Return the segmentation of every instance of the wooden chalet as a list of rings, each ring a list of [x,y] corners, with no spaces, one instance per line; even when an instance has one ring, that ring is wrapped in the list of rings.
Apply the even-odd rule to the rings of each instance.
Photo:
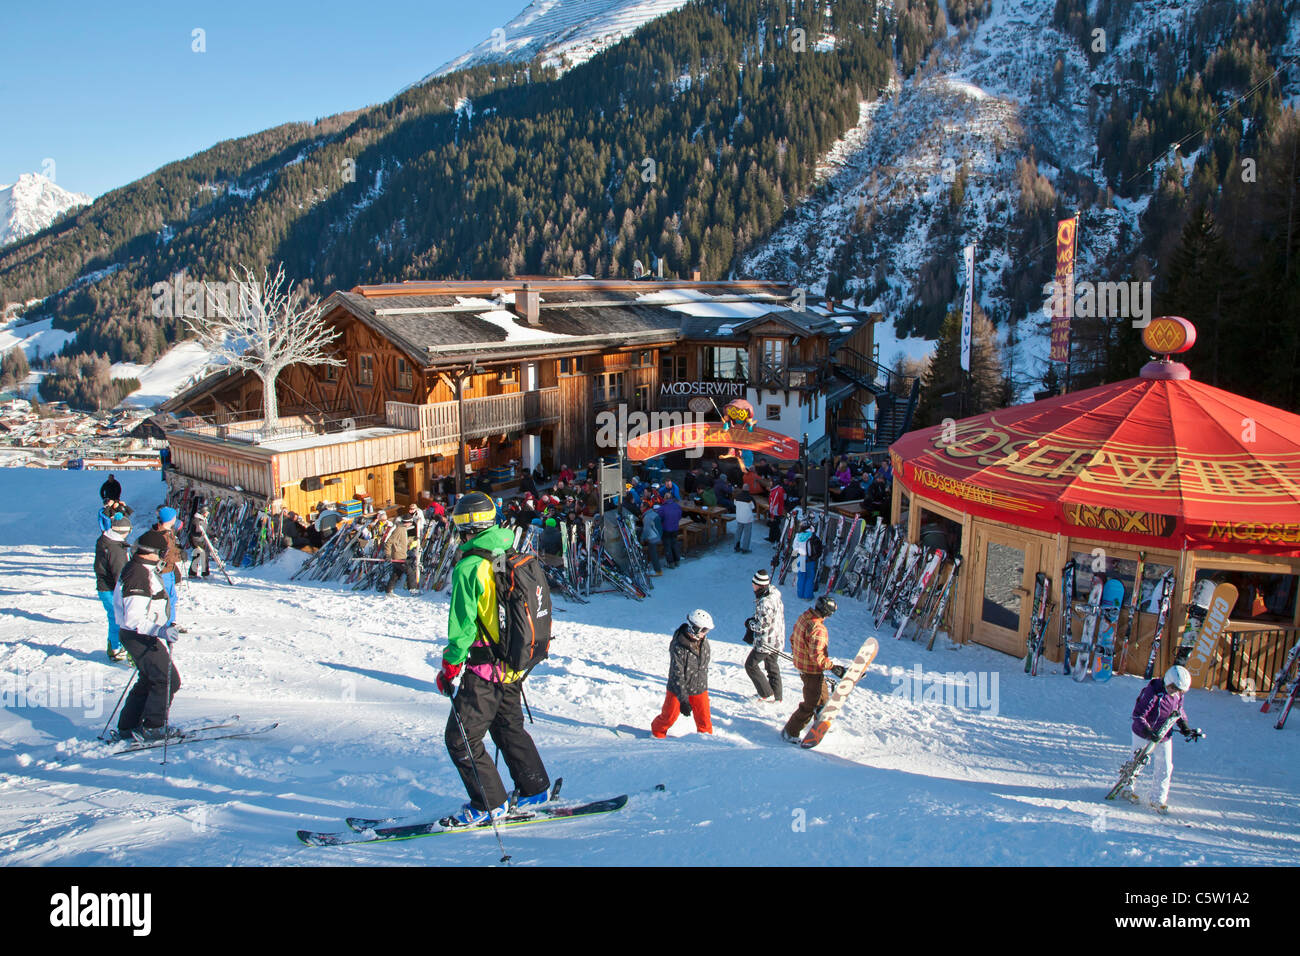
[[[173,480],[241,491],[303,512],[319,501],[367,496],[379,504],[415,501],[441,479],[452,478],[457,488],[483,471],[497,490],[515,483],[510,469],[578,467],[609,450],[596,448],[597,414],[626,404],[629,411],[684,411],[692,398],[749,398],[761,425],[825,444],[836,434],[839,408],[854,422],[888,387],[887,374],[872,361],[872,316],[826,302],[796,299],[793,288],[782,283],[633,280],[514,279],[501,281],[406,282],[334,292],[324,303],[326,319],[341,334],[332,347],[343,366],[291,366],[276,382],[282,418],[272,430],[261,421],[261,382],[250,373],[226,371],[208,377],[162,406],[177,417],[168,432]]]

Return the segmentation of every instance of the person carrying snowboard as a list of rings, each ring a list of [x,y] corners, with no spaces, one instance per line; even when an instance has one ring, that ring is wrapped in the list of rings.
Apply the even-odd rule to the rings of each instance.
[[[837,608],[835,600],[826,594],[816,600],[815,606],[803,612],[797,620],[791,638],[795,668],[799,671],[803,687],[802,701],[781,732],[782,739],[787,742],[798,743],[803,730],[816,713],[824,706],[830,695],[830,687],[823,674],[828,669],[838,677],[843,677],[846,668],[837,664],[828,656],[828,632],[825,621]]]
[[[686,621],[675,630],[670,647],[670,664],[665,701],[660,714],[652,720],[651,731],[654,737],[663,739],[679,715],[693,716],[698,733],[713,734],[708,693],[708,669],[712,653],[706,635],[713,627],[712,616],[706,611],[698,609],[691,612]]]
[[[469,492],[458,499],[451,515],[462,539],[459,558],[452,572],[447,644],[436,683],[440,692],[454,699],[445,732],[445,743],[470,798],[446,823],[453,826],[469,826],[506,814],[511,804],[494,763],[481,742],[488,733],[504,758],[518,795],[514,805],[521,808],[545,802],[550,796],[550,780],[533,740],[524,728],[522,701],[524,672],[512,670],[497,661],[492,646],[499,643],[500,629],[496,581],[492,564],[474,550],[500,555],[513,545],[513,532],[496,525],[496,506],[483,492]],[[454,683],[460,677],[459,691]]]
[[[113,594],[115,616],[121,642],[134,661],[139,672],[135,684],[124,702],[118,721],[119,739],[159,740],[165,737],[170,705],[182,681],[172,658],[170,646],[177,638],[176,627],[168,622],[172,615],[171,600],[158,570],[160,562],[169,545],[168,537],[159,529],[143,533],[135,543],[135,554],[123,569]]]
[[[116,663],[126,659],[126,652],[121,642],[114,607],[114,591],[121,574],[129,559],[129,551],[125,540],[131,529],[131,521],[120,511],[114,518],[110,529],[102,533],[96,543],[94,567],[98,595],[106,612],[108,623],[108,638],[107,654],[109,661]]]
[[[1182,666],[1172,666],[1161,679],[1154,679],[1147,684],[1138,696],[1132,715],[1132,744],[1135,751],[1155,740],[1158,732],[1170,718],[1176,717],[1175,726],[1189,743],[1201,739],[1204,735],[1200,729],[1189,727],[1183,707],[1184,697],[1191,684],[1190,672]],[[1172,726],[1151,752],[1147,801],[1158,813],[1165,814],[1169,811],[1167,803],[1172,777]],[[1119,794],[1133,803],[1140,802],[1141,797],[1130,786]]]
[[[761,568],[751,579],[755,597],[755,613],[746,622],[746,643],[752,644],[752,649],[745,662],[745,668],[755,687],[759,700],[766,702],[780,702],[782,698],[782,683],[779,665],[779,653],[784,649],[785,637],[784,608],[780,592],[772,586],[769,572]]]

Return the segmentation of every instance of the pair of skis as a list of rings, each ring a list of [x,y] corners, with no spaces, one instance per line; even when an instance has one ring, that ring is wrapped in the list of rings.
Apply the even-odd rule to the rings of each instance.
[[[1283,729],[1300,687],[1300,673],[1295,672],[1296,665],[1300,660],[1300,641],[1289,652],[1282,667],[1275,676],[1270,694],[1261,707],[1261,712],[1268,713],[1271,709],[1273,703],[1281,697],[1285,685],[1289,682],[1291,686],[1281,713],[1275,724],[1275,729]]]
[[[121,740],[127,745],[113,752],[110,756],[117,756],[159,748],[165,745],[170,747],[232,739],[243,739],[255,737],[268,733],[278,727],[278,722],[250,726],[239,723],[240,718],[236,715],[219,722],[173,729],[166,739],[134,741]]]
[[[1046,629],[1051,616],[1052,604],[1050,597],[1050,579],[1045,573],[1037,572],[1036,577],[1024,668],[1025,672],[1033,676],[1037,675],[1046,638]]]
[[[467,826],[447,826],[442,821],[428,820],[426,814],[408,818],[346,818],[348,830],[336,832],[297,830],[297,838],[307,846],[332,846],[400,841],[443,834],[491,830],[494,824],[497,828],[540,824],[570,820],[611,813],[624,808],[630,799],[629,793],[583,804],[561,805],[557,801],[563,778],[556,780],[550,801],[524,810],[511,809],[505,816]],[[666,791],[664,784],[657,784],[652,792]]]

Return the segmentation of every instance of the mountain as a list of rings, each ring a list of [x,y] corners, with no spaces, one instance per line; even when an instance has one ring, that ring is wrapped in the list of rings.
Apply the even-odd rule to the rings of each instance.
[[[21,240],[46,228],[62,214],[80,206],[88,205],[92,200],[89,195],[66,191],[42,174],[21,174],[15,183],[0,186],[0,246]]]
[[[687,0],[534,0],[517,16],[475,47],[445,64],[423,79],[421,83],[472,66],[503,62],[526,63],[540,56],[542,64],[562,71],[585,62],[597,53],[630,35],[647,22],[681,7]]]
[[[978,300],[997,328],[1006,354],[1007,396],[1022,396],[1039,387],[1047,368],[1042,289],[1053,273],[1055,220],[1080,214],[1079,279],[1147,282],[1145,304],[1185,315],[1206,331],[1188,361],[1197,377],[1261,400],[1300,405],[1300,206],[1300,122],[1294,110],[1298,71],[1285,68],[1300,49],[1298,0],[799,0],[698,0],[683,5],[584,0],[532,4],[516,20],[512,57],[487,63],[479,48],[384,104],[306,124],[288,124],[225,143],[169,165],[62,218],[51,228],[0,250],[0,308],[23,302],[23,318],[75,336],[65,349],[145,366],[189,334],[179,316],[157,316],[152,288],[175,277],[224,282],[233,266],[281,262],[314,293],[367,282],[535,274],[629,275],[634,260],[663,259],[665,275],[782,277],[883,313],[881,359],[924,355],[961,296],[960,249],[976,244]],[[1144,358],[1128,315],[1075,320],[1074,386],[1131,374]],[[585,58],[555,52],[580,37],[613,37],[638,22],[639,29]],[[1263,335],[1283,359],[1262,370],[1250,347]]]

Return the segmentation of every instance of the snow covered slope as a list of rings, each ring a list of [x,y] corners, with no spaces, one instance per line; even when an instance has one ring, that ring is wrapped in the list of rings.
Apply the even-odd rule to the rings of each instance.
[[[1191,692],[1188,713],[1210,736],[1194,746],[1177,740],[1171,817],[1102,799],[1129,747],[1128,716],[1142,681],[1120,677],[1104,685],[1080,685],[1054,674],[1025,678],[1019,661],[973,645],[927,652],[911,641],[884,640],[881,655],[819,750],[806,752],[779,742],[778,730],[793,708],[799,680],[786,666],[786,703],[759,704],[744,670],[743,618],[752,612],[751,570],[767,563],[767,545],[756,535],[754,554],[741,560],[725,545],[668,571],[645,603],[599,594],[586,606],[557,601],[555,654],[529,681],[533,733],[549,769],[574,800],[632,792],[627,809],[598,819],[503,831],[507,849],[519,864],[586,865],[791,864],[1290,865],[1300,832],[1300,725],[1278,733],[1256,704],[1222,692]],[[446,594],[390,598],[286,580],[302,556],[291,551],[270,569],[235,572],[238,588],[205,581],[183,591],[177,662],[185,682],[173,709],[175,720],[239,713],[245,721],[280,720],[280,729],[262,738],[172,749],[164,776],[155,753],[113,757],[95,740],[128,674],[104,661],[104,625],[91,571],[99,473],[0,472],[0,495],[18,507],[0,514],[0,563],[7,575],[0,617],[0,674],[6,696],[0,719],[0,865],[494,864],[500,854],[489,831],[366,847],[305,849],[293,836],[298,827],[341,829],[345,815],[447,811],[466,798],[442,744],[449,707],[433,686],[447,622]],[[711,676],[715,736],[698,736],[685,718],[661,741],[643,735],[663,701],[670,632],[697,605],[716,619]],[[861,605],[848,599],[830,623],[832,655],[849,658],[871,629]],[[156,473],[120,475],[128,502],[147,515],[162,495]],[[964,708],[933,699],[960,674],[972,674],[982,694]],[[89,701],[35,699],[35,691],[64,688],[86,691]],[[788,627],[805,605],[784,587]]]
[[[472,49],[443,65],[420,82],[464,68],[491,62],[527,62],[540,54],[545,65],[554,66],[562,71],[583,62],[632,33],[645,23],[682,6],[686,0],[534,0],[517,16]]]
[[[150,365],[122,362],[112,365],[113,378],[139,378],[141,387],[124,398],[120,404],[125,406],[154,407],[174,396],[200,379],[211,370],[214,356],[195,341],[186,341],[177,344]]]
[[[90,195],[68,192],[41,174],[21,174],[16,182],[8,185],[0,184],[0,247],[41,231],[68,210],[91,203]]]

